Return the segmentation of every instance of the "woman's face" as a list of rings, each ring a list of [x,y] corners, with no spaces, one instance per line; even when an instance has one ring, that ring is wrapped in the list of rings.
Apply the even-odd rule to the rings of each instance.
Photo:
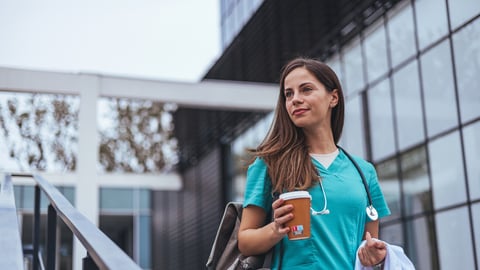
[[[323,84],[317,80],[315,76],[304,67],[300,67],[293,70],[285,77],[284,86],[285,106],[291,120],[297,126],[306,129],[328,128],[330,130],[331,109],[337,104],[338,100],[337,91],[328,92]]]

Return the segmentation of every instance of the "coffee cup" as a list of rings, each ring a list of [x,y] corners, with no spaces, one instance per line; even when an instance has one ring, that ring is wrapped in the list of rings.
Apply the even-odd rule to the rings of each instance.
[[[305,239],[310,237],[310,218],[311,196],[307,191],[294,191],[281,194],[280,198],[284,200],[286,204],[290,204],[294,206],[292,211],[294,218],[285,224],[290,230],[287,237],[291,240]]]

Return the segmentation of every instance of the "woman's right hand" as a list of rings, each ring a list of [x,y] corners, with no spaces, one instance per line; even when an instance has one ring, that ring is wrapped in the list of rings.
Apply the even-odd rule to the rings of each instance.
[[[273,216],[274,218],[273,223],[273,229],[275,234],[284,236],[285,235],[290,231],[289,227],[285,226],[285,223],[293,219],[293,215],[292,211],[293,209],[293,205],[289,204],[285,204],[284,200],[279,198],[272,203]]]

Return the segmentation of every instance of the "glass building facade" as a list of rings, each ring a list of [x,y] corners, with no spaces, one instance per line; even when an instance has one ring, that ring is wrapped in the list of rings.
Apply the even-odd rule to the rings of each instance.
[[[351,152],[370,160],[376,167],[382,188],[393,215],[381,221],[381,238],[391,243],[402,246],[418,269],[480,269],[480,148],[480,1],[444,1],[424,0],[419,1],[402,1],[357,35],[347,44],[338,44],[336,53],[324,60],[337,72],[343,85],[346,99],[346,115],[344,132],[340,144]],[[232,149],[238,163],[245,154],[245,148],[257,146],[268,131],[271,120],[271,114],[234,142]],[[236,198],[242,198],[245,175],[245,163],[237,167],[235,180]]]
[[[254,12],[256,11],[263,1],[264,0],[251,0],[247,1],[235,0],[220,0],[221,28],[221,41],[222,49],[225,49],[240,31],[243,27],[248,21]]]

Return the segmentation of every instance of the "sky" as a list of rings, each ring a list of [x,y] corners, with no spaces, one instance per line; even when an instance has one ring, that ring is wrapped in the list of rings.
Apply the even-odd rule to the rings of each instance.
[[[199,82],[220,55],[220,19],[219,0],[41,0],[0,0],[0,67],[6,67],[80,73],[88,73],[183,82]]]

